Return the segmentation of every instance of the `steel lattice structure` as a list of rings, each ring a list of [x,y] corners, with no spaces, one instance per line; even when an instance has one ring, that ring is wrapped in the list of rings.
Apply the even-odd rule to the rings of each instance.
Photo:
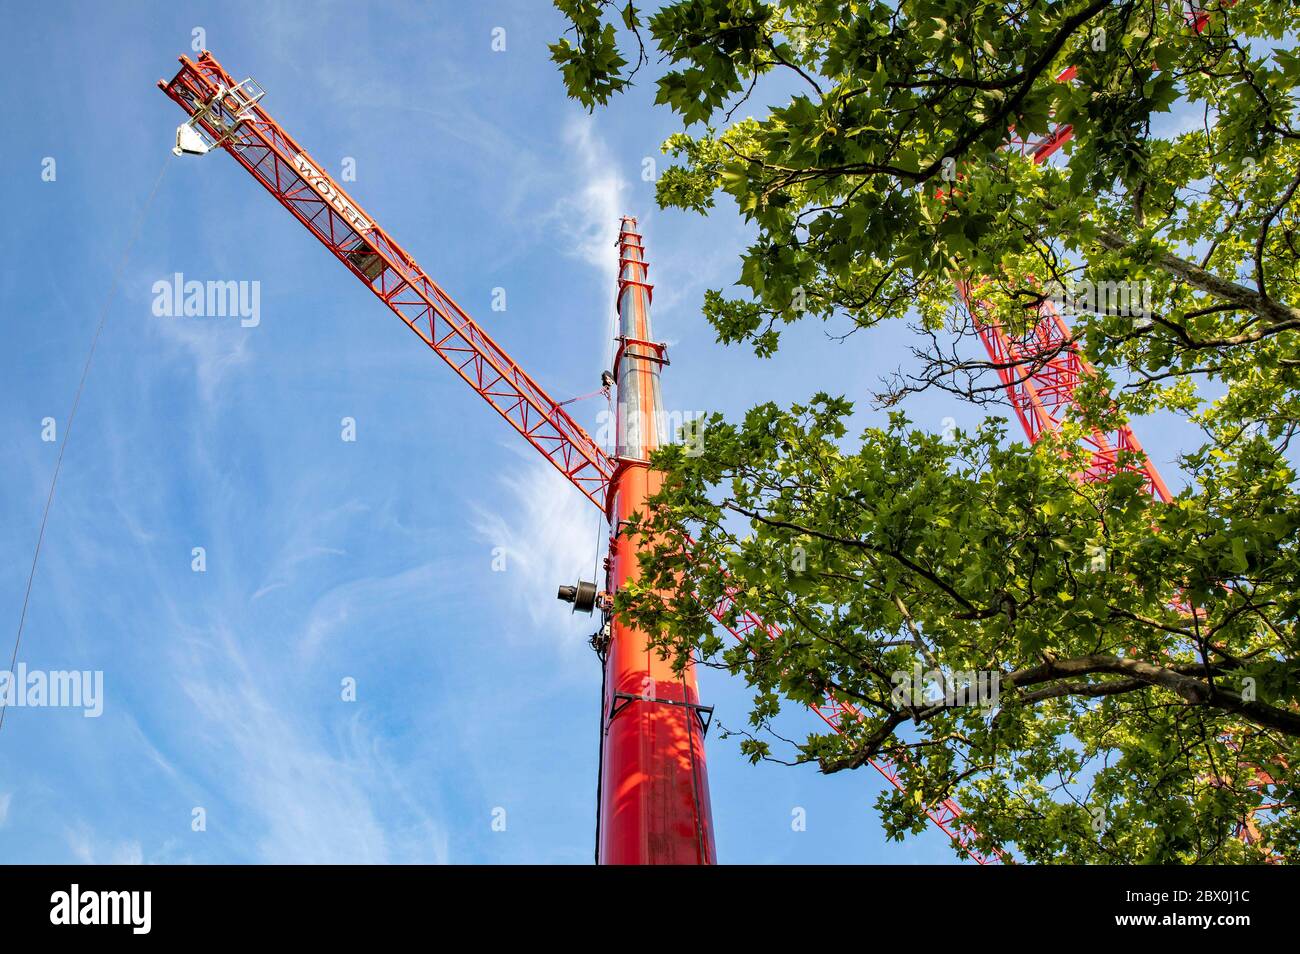
[[[1077,406],[1076,391],[1081,381],[1097,373],[1080,352],[1071,330],[1052,301],[1044,299],[1037,307],[1036,321],[1026,334],[1013,335],[991,316],[990,308],[970,281],[958,281],[957,292],[973,318],[977,332],[1002,383],[1011,406],[1031,443],[1060,428],[1071,410]],[[1123,469],[1140,472],[1147,493],[1165,503],[1172,499],[1167,486],[1127,423],[1116,423],[1109,432],[1094,430],[1082,437],[1089,463],[1079,476],[1082,481],[1105,481]],[[1012,143],[1037,164],[1042,164],[1071,140],[1074,129],[1063,123],[1040,141]],[[1058,81],[1069,82],[1076,75],[1073,67],[1058,76]]]
[[[936,804],[926,804],[924,811],[929,820],[981,865],[1006,861],[1005,855],[996,849],[990,852],[979,851],[974,845],[977,831],[963,819],[963,812],[955,799],[947,798]],[[735,589],[728,589],[722,599],[711,608],[711,616],[738,641],[746,642],[757,632],[768,638],[775,638],[781,634],[780,627],[765,623],[738,603]],[[829,693],[824,702],[810,707],[837,734],[845,733],[847,724],[863,719],[861,710]],[[908,787],[902,777],[900,763],[881,754],[866,761],[896,789],[905,793]]]

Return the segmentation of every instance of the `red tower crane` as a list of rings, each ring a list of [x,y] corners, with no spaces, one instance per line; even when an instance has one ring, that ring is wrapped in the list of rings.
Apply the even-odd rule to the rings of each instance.
[[[589,582],[563,588],[560,595],[588,612],[599,605],[606,620],[594,640],[604,667],[597,857],[603,863],[712,863],[716,861],[703,740],[712,710],[700,703],[693,670],[678,675],[649,648],[645,634],[608,615],[609,594],[638,575],[636,555],[617,531],[660,485],[648,457],[663,438],[660,373],[666,361],[665,346],[654,341],[650,321],[652,295],[644,249],[634,218],[624,217],[619,238],[618,333],[613,378],[618,387],[617,449],[612,457],[478,325],[417,264],[259,104],[263,93],[250,79],[238,84],[206,50],[196,62],[181,56],[178,74],[158,84],[190,117],[178,130],[175,153],[203,154],[218,146],[230,154],[393,312],[606,515],[611,527],[605,594]],[[1078,352],[1060,315],[1047,304],[1029,335],[1012,338],[961,287],[959,291],[971,307],[981,339],[998,367],[1012,405],[1032,442],[1058,427],[1074,403],[1075,387],[1092,369]],[[1169,491],[1126,424],[1088,437],[1092,461],[1082,480],[1105,480],[1121,466],[1119,451],[1133,451],[1152,495],[1168,501]],[[954,799],[926,806],[928,818],[981,864],[1004,860],[1002,853],[976,851],[973,832]],[[737,639],[779,632],[736,603],[735,592],[712,608],[713,617]],[[813,710],[837,733],[862,716],[854,706],[830,696]],[[1071,138],[1071,128],[1061,125],[1040,143],[1025,144],[1037,162],[1045,161]],[[906,790],[898,764],[880,756],[870,762],[894,788]]]
[[[633,218],[624,218],[619,238],[618,333],[614,374],[619,389],[618,446],[612,457],[558,403],[421,269],[415,260],[259,105],[264,93],[251,79],[239,83],[205,50],[196,61],[182,55],[176,76],[157,85],[189,115],[178,131],[174,153],[201,155],[219,147],[228,153],[428,346],[608,517],[612,532],[606,566],[610,593],[639,572],[635,554],[616,534],[620,524],[657,488],[659,479],[647,459],[661,439],[662,409],[659,376],[666,359],[665,346],[654,341],[650,321],[652,295],[644,249]],[[605,863],[714,863],[716,859],[703,741],[712,710],[700,704],[693,671],[680,676],[648,649],[645,634],[609,618],[596,637],[605,670],[597,855]],[[996,858],[971,850],[972,831],[962,823],[955,801],[926,807],[929,818],[982,864]],[[714,617],[736,638],[775,630],[735,603],[733,593],[712,609]],[[607,608],[609,597],[587,582],[561,591],[578,609]],[[831,698],[813,710],[836,731],[859,714],[855,708]],[[894,787],[905,789],[897,765],[881,757],[871,763]]]

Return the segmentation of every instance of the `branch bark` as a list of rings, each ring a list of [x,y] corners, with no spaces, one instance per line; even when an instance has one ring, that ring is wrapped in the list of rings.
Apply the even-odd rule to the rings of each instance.
[[[1002,677],[1003,683],[1015,686],[1035,685],[1059,678],[1101,673],[1115,674],[1171,690],[1189,703],[1241,714],[1256,724],[1294,736],[1300,736],[1300,713],[1275,707],[1256,700],[1244,700],[1240,694],[1171,669],[1134,659],[1102,654],[1097,654],[1065,660],[1049,660],[1037,666],[1018,670]]]
[[[1199,290],[1251,313],[1270,323],[1293,322],[1300,321],[1300,309],[1274,300],[1255,290],[1215,275],[1193,263],[1167,252],[1157,252],[1152,259],[1154,264]],[[1127,253],[1135,251],[1133,244],[1114,233],[1103,229],[1098,232],[1098,243],[1109,251]]]

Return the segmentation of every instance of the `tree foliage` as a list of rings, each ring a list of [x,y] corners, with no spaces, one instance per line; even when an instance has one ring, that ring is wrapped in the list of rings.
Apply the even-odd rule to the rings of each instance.
[[[863,720],[842,734],[815,734],[795,746],[794,758],[837,772],[883,754],[901,763],[911,796],[885,793],[879,807],[893,836],[924,826],[924,805],[956,796],[985,841],[1035,861],[1245,861],[1300,851],[1296,773],[1300,734],[1296,475],[1290,459],[1300,371],[1300,132],[1298,4],[1284,0],[1189,5],[1116,0],[827,2],[823,0],[675,0],[648,16],[635,5],[560,0],[574,29],[552,49],[571,95],[590,107],[605,103],[659,52],[658,101],[683,121],[663,147],[679,160],[657,182],[659,204],[708,214],[727,196],[756,230],[732,295],[708,291],[702,309],[723,343],[743,342],[770,358],[788,327],[811,318],[855,334],[888,320],[911,320],[918,334],[914,356],[875,396],[888,406],[921,389],[944,388],[974,403],[1001,399],[1004,391],[974,339],[982,321],[1024,336],[1050,298],[1068,313],[1076,346],[1099,370],[1081,391],[1081,412],[1057,437],[1030,448],[1010,441],[996,422],[949,440],[914,428],[897,412],[885,426],[849,435],[847,401],[822,394],[800,407],[759,406],[739,422],[711,420],[698,457],[670,447],[656,458],[667,480],[651,511],[627,531],[647,541],[645,582],[619,595],[618,608],[657,634],[664,648],[742,673],[757,690],[745,750],[755,759],[778,757],[768,727],[784,699],[809,704],[830,693],[861,708]],[[1076,439],[1087,429],[1161,408],[1199,423],[1205,442],[1182,461],[1189,482],[1172,505],[1153,503],[1134,475],[1080,484]],[[939,705],[898,697],[895,674],[915,670],[997,672],[1002,692],[997,707]],[[730,587],[782,635],[724,647],[704,610]],[[1034,162],[1033,145],[1068,124],[1072,138],[1050,162]],[[971,282],[978,315],[952,289]]]

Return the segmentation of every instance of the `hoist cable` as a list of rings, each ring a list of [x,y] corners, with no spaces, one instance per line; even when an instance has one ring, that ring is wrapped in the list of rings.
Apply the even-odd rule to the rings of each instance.
[[[141,233],[147,213],[156,195],[171,158],[169,154],[140,210],[120,262],[113,276],[98,321],[64,429],[40,523],[38,534],[25,591],[14,645],[8,671],[13,673],[22,640],[34,579],[57,483],[74,422],[98,343],[105,326],[110,307],[134,246]],[[8,696],[0,703],[0,728],[3,727],[8,701]]]

